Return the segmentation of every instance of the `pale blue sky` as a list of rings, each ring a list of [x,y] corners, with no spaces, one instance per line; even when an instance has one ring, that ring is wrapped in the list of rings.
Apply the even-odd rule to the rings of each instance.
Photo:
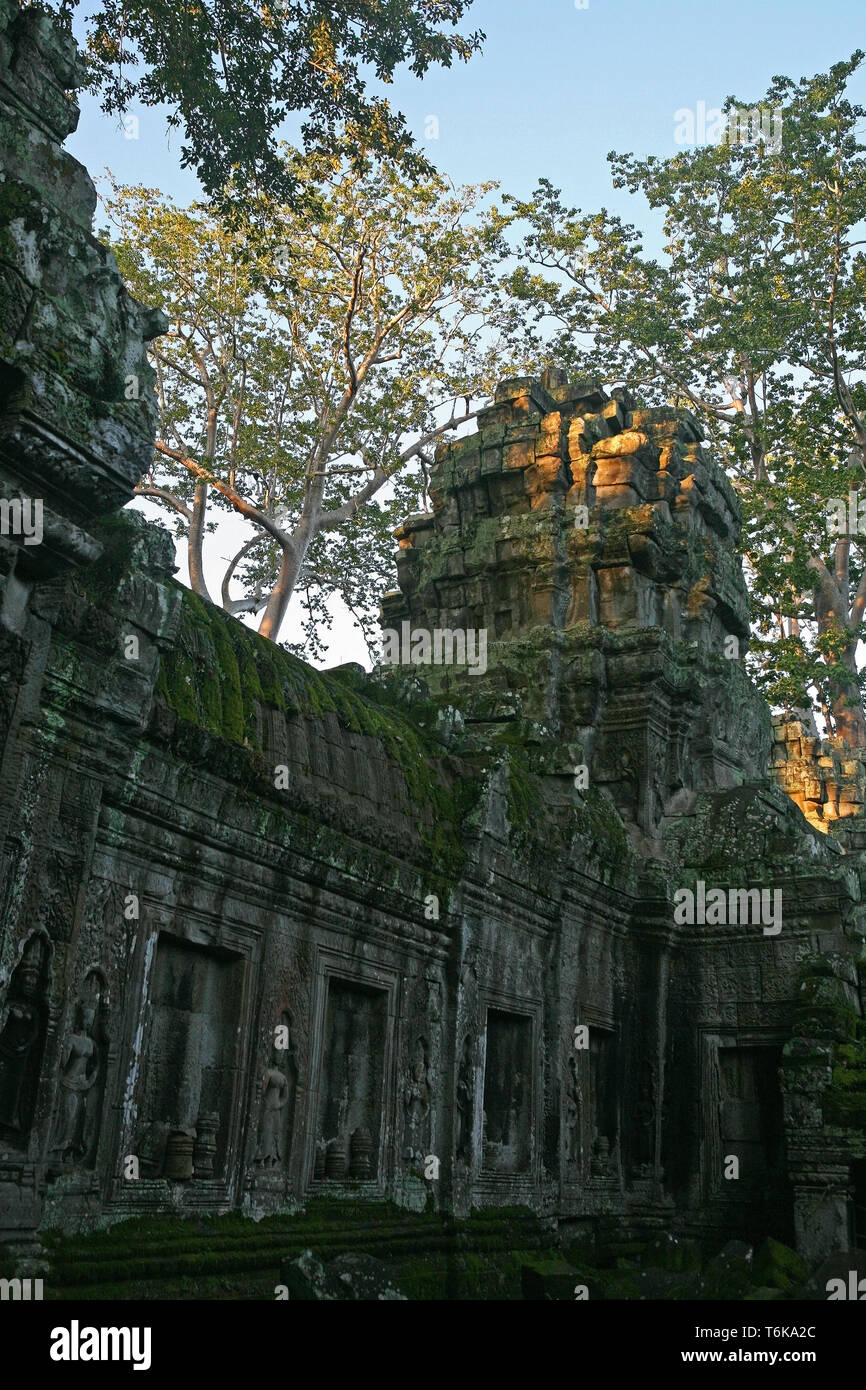
[[[606,154],[611,149],[668,155],[676,152],[674,113],[677,109],[718,106],[729,93],[749,104],[756,103],[775,73],[797,78],[825,69],[866,43],[866,8],[861,0],[730,0],[720,5],[701,0],[594,0],[578,10],[572,0],[475,0],[463,27],[486,30],[484,52],[466,64],[431,70],[422,81],[400,74],[388,94],[439,168],[460,183],[497,179],[505,189],[526,196],[542,174],[563,188],[568,199],[588,211],[603,205],[638,216],[636,201],[611,189]],[[93,99],[84,99],[81,124],[68,146],[96,174],[107,165],[125,182],[142,181],[184,200],[196,195],[195,179],[178,168],[179,135],[168,141],[159,111],[139,110],[139,139],[126,139],[116,123],[102,115]],[[866,106],[866,71],[859,72],[851,92]],[[424,140],[426,117],[438,117],[439,139]]]

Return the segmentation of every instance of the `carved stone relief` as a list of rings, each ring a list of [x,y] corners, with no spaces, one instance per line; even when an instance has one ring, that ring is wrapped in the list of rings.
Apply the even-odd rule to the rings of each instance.
[[[12,975],[0,1017],[0,1134],[15,1147],[25,1147],[31,1127],[48,1014],[47,988],[48,944],[42,934],[34,934],[26,944],[20,961]]]

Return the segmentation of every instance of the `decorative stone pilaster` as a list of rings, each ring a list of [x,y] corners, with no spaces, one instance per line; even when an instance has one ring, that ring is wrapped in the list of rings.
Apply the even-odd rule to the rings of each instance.
[[[866,1155],[866,1046],[858,996],[858,970],[854,957],[841,952],[810,957],[803,964],[791,1040],[785,1045],[780,1073],[786,1134],[787,1165],[792,1187],[797,1248],[808,1261],[818,1261],[830,1251],[846,1249],[853,1244],[851,1213],[851,1162]]]

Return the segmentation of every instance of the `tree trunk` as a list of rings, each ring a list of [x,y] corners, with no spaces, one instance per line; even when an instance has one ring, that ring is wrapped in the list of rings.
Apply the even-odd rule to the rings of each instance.
[[[857,638],[852,638],[836,652],[836,660],[851,673],[849,680],[829,680],[829,704],[838,737],[845,739],[853,747],[866,747],[866,718],[864,714],[863,703],[857,680],[856,654]]]
[[[207,484],[204,480],[199,480],[195,487],[192,522],[189,529],[188,548],[188,564],[191,589],[199,596],[211,600],[204,577],[203,566],[203,541],[206,516]]]
[[[275,586],[270,595],[258,630],[260,635],[271,640],[276,640],[298,578],[303,558],[303,551],[292,556],[284,550],[279,573]]]
[[[866,718],[857,678],[856,653],[858,638],[850,633],[846,623],[847,613],[838,612],[828,588],[819,586],[813,591],[819,636],[828,639],[825,648],[825,659],[844,669],[845,676],[828,674],[827,683],[828,705],[837,736],[846,740],[853,747],[866,747]]]

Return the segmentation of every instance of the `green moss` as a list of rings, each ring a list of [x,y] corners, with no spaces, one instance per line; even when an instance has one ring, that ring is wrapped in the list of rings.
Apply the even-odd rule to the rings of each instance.
[[[256,1222],[237,1213],[179,1221],[166,1216],[136,1219],[87,1235],[68,1237],[49,1231],[41,1237],[51,1260],[50,1297],[62,1299],[152,1297],[273,1298],[273,1289],[280,1281],[280,1264],[310,1247],[326,1260],[345,1252],[368,1253],[392,1266],[398,1284],[411,1299],[520,1298],[520,1268],[527,1258],[549,1259],[552,1237],[543,1235],[536,1216],[524,1209],[483,1213],[480,1219],[458,1222],[437,1214],[410,1212],[389,1204],[318,1200],[299,1214],[275,1216]]]
[[[156,689],[158,700],[176,719],[160,723],[160,737],[173,738],[181,756],[202,761],[237,786],[239,796],[272,801],[276,815],[289,798],[274,796],[273,771],[264,766],[260,730],[268,708],[308,721],[334,723],[357,738],[377,740],[386,758],[400,770],[405,788],[405,805],[394,808],[411,818],[425,853],[425,891],[438,895],[442,911],[465,864],[465,825],[493,768],[507,764],[507,810],[513,848],[534,879],[547,874],[551,845],[567,849],[576,829],[601,841],[603,854],[620,862],[629,854],[626,832],[612,804],[594,788],[582,806],[551,809],[545,773],[559,770],[558,762],[539,743],[539,730],[525,721],[506,723],[491,741],[467,738],[461,757],[450,755],[438,735],[439,702],[406,698],[352,668],[320,673],[177,583],[178,619],[172,645],[161,653]],[[92,605],[113,607],[128,572],[130,545],[148,547],[137,518],[121,514],[100,528],[106,554],[79,582]],[[318,823],[313,791],[308,804],[294,806],[325,837],[341,811],[329,805],[324,821]],[[538,664],[538,653],[530,642],[525,651],[526,662]],[[324,734],[332,742],[333,728]]]
[[[756,1252],[753,1268],[753,1279],[758,1285],[779,1290],[791,1296],[808,1281],[808,1267],[802,1256],[789,1247],[774,1239],[768,1237]]]
[[[629,858],[631,853],[629,839],[623,822],[611,800],[599,787],[591,786],[586,793],[586,803],[593,837],[610,847],[611,857],[616,864],[622,866]]]
[[[538,779],[531,773],[525,748],[514,747],[509,750],[508,761],[508,809],[510,826],[519,835],[526,836],[533,826],[537,826],[540,818],[544,814],[545,805]]]
[[[825,1123],[866,1131],[866,1039],[861,1037],[855,1042],[851,1042],[837,1046],[831,1084],[823,1096]]]
[[[792,1031],[794,1037],[827,1038],[843,1043],[855,1039],[859,1017],[850,1005],[832,1000],[806,997],[797,1001],[794,1013]]]
[[[157,685],[158,693],[177,718],[229,744],[240,744],[260,753],[256,730],[263,705],[318,721],[332,716],[348,732],[379,740],[404,777],[407,799],[415,811],[418,834],[429,853],[432,878],[428,890],[446,898],[465,861],[459,828],[478,791],[473,779],[448,779],[443,770],[443,749],[431,729],[436,711],[422,707],[417,717],[387,704],[369,679],[316,671],[187,590],[181,588],[181,613],[176,643],[162,660]],[[373,699],[364,686],[377,691]]]

